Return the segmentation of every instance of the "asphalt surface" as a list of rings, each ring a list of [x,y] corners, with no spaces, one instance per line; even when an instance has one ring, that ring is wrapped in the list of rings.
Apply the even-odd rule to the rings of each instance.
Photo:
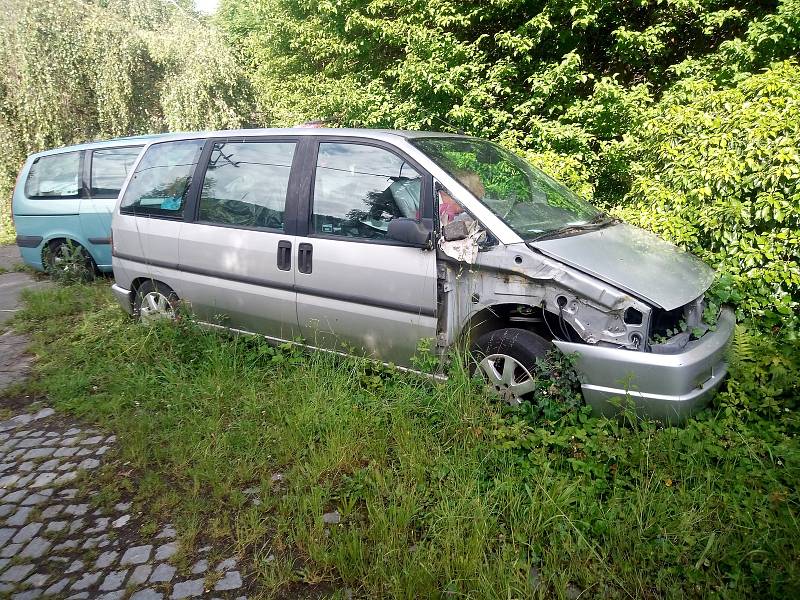
[[[0,246],[0,284],[0,323],[4,323],[13,317],[15,312],[20,308],[20,295],[22,290],[28,288],[42,288],[51,285],[48,281],[38,280],[28,272],[17,272],[23,263],[17,245]]]

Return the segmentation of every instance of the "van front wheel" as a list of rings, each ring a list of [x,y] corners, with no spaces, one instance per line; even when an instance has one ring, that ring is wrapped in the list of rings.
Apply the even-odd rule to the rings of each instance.
[[[134,316],[146,325],[161,320],[175,320],[178,298],[170,287],[160,282],[154,281],[144,281],[137,290],[134,306]]]
[[[534,391],[535,385],[534,366],[537,359],[542,359],[551,347],[551,343],[542,337],[527,330],[516,328],[503,328],[485,334],[479,337],[472,347],[474,366],[484,378],[491,390],[509,405],[517,405],[530,398]]]

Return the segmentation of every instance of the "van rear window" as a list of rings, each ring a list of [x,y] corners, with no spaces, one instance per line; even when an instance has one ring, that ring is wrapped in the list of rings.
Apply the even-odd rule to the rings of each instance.
[[[141,150],[142,146],[133,146],[131,147],[109,148],[97,149],[92,152],[91,167],[91,196],[98,198],[116,198],[121,188]]]
[[[182,217],[190,181],[204,144],[204,140],[186,140],[153,144],[145,153],[129,183],[120,205],[120,212],[131,214],[145,214],[176,218]]]
[[[76,151],[37,157],[31,167],[25,185],[25,195],[29,198],[78,198],[80,186],[80,152]]]

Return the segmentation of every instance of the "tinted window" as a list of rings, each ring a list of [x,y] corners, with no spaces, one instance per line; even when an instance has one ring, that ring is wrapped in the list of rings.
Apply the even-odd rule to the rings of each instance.
[[[284,230],[284,212],[289,179],[295,144],[286,142],[253,142],[249,143],[216,143],[212,152],[203,185],[200,202],[199,220],[208,222],[247,227],[261,227]]]
[[[321,143],[319,151],[316,169],[314,193],[313,226],[316,233],[349,237],[379,239],[385,238],[389,220],[399,217],[418,218],[420,196],[421,176],[408,162],[389,151],[373,146],[345,143]]]
[[[25,195],[30,198],[74,198],[78,197],[80,185],[79,181],[80,155],[78,151],[40,157],[32,164],[25,186]]]
[[[105,198],[116,198],[124,182],[141,150],[142,146],[100,149],[93,151],[91,163],[91,196]]]
[[[138,166],[127,188],[121,204],[122,211],[140,214],[147,214],[182,217],[192,173],[204,145],[204,140],[187,140],[189,141],[165,142],[152,145],[146,152]]]

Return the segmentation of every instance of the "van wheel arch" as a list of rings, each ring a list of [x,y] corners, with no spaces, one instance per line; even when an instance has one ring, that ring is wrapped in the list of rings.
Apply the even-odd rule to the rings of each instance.
[[[52,260],[62,246],[71,244],[80,249],[87,261],[86,268],[89,273],[92,277],[96,276],[100,272],[95,258],[89,249],[85,245],[78,241],[69,237],[64,236],[62,237],[54,237],[47,240],[42,244],[42,252],[41,261],[45,271],[53,267]]]
[[[459,345],[464,348],[470,348],[482,336],[493,331],[508,328],[514,328],[527,330],[548,341],[552,341],[562,334],[553,324],[557,317],[551,313],[547,313],[539,306],[522,303],[505,303],[491,305],[480,310],[468,318],[459,335]],[[571,337],[576,341],[581,338],[568,323],[563,323]]]

